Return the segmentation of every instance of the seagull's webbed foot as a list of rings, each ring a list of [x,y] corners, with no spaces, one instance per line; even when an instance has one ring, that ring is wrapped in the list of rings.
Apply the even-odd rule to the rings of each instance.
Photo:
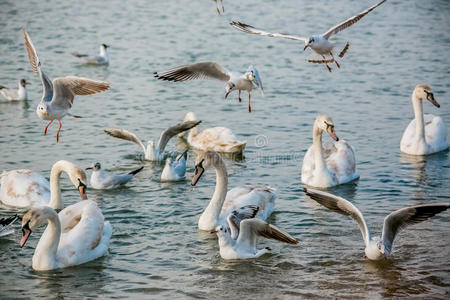
[[[59,127],[56,137],[57,144],[59,141],[59,135],[62,125],[61,121],[59,119]]]
[[[223,13],[224,11],[224,9],[223,0],[221,0],[222,10]]]
[[[50,125],[53,121],[52,119],[47,125],[45,128],[44,133],[45,136],[47,134],[47,130]]]
[[[215,0],[216,4],[216,8],[219,15],[220,15],[220,11],[217,0]]]

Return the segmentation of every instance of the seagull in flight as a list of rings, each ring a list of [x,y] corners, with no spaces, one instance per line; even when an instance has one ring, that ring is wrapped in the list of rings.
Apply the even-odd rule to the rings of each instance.
[[[200,62],[192,64],[180,66],[163,72],[155,72],[155,77],[160,80],[172,81],[177,82],[199,79],[214,79],[226,82],[225,87],[225,98],[227,98],[231,91],[238,90],[238,99],[240,103],[242,100],[240,96],[242,90],[248,91],[248,111],[251,112],[251,103],[250,105],[251,96],[250,92],[255,88],[259,88],[263,96],[264,94],[263,85],[258,70],[252,65],[250,65],[244,74],[235,72],[228,71],[215,62]]]
[[[339,69],[341,67],[334,56],[333,51],[336,46],[336,44],[330,42],[329,39],[332,36],[356,23],[357,22],[374,9],[385,2],[387,0],[383,0],[358,14],[330,28],[327,32],[317,35],[313,35],[309,38],[296,36],[282,33],[271,33],[240,22],[232,21],[230,24],[237,29],[249,33],[272,37],[277,37],[301,41],[305,43],[304,49],[305,51],[308,47],[318,54],[322,56],[323,60],[308,60],[308,62],[325,64],[330,73],[332,70],[328,64],[334,62]],[[343,50],[338,55],[341,59],[345,54],[349,47],[348,41]]]
[[[70,112],[75,95],[88,95],[97,93],[109,89],[110,86],[108,82],[100,81],[81,77],[69,76],[56,78],[52,81],[47,77],[41,69],[41,63],[30,37],[24,27],[23,31],[26,47],[30,64],[34,72],[40,76],[43,87],[43,95],[41,100],[37,107],[36,112],[40,119],[50,121],[45,128],[44,135],[46,135],[49,125],[55,120],[59,120],[59,128],[56,137],[56,141],[59,142],[59,134],[62,126],[61,119],[66,115],[72,116],[76,118],[80,118],[80,116],[72,115]]]
[[[384,220],[383,228],[381,237],[372,237],[362,213],[352,203],[345,199],[326,192],[304,188],[304,192],[313,200],[333,211],[340,214],[348,216],[355,220],[358,224],[364,240],[365,246],[365,256],[370,260],[380,260],[390,254],[392,249],[394,240],[397,234],[404,228],[410,225],[419,223],[428,219],[443,211],[447,210],[450,206],[450,203],[437,203],[418,205],[402,208],[395,211],[386,216]]]
[[[109,46],[105,44],[101,44],[100,47],[100,51],[98,56],[90,56],[87,54],[82,54],[75,52],[71,54],[73,55],[81,59],[82,59],[83,63],[89,65],[108,65],[109,63],[109,55],[106,49],[110,47]]]

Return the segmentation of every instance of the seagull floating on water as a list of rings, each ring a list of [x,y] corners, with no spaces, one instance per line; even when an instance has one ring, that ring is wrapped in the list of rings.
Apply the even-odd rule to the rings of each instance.
[[[169,156],[166,160],[165,166],[161,174],[161,182],[181,181],[186,179],[186,170],[188,155],[188,150],[187,150],[182,153],[174,160],[173,160]]]
[[[263,87],[259,72],[251,64],[244,74],[228,71],[215,62],[201,62],[192,64],[181,66],[162,72],[155,72],[155,77],[162,80],[178,82],[199,79],[214,79],[226,82],[225,88],[226,92],[225,97],[226,99],[232,90],[238,90],[238,99],[240,103],[242,100],[240,96],[242,90],[248,91],[248,111],[251,112],[251,107],[250,102],[251,96],[250,92],[257,87],[261,90],[262,95],[264,95]]]
[[[2,218],[0,218],[0,237],[3,236],[5,236],[14,233],[14,230],[11,228],[13,223],[20,218],[16,215],[14,215],[14,216]]]
[[[90,56],[87,54],[82,54],[75,52],[71,54],[75,56],[82,60],[84,64],[93,65],[108,65],[109,63],[109,55],[107,49],[109,46],[105,44],[101,44],[100,47],[100,52],[98,56]]]
[[[337,45],[330,42],[329,39],[332,36],[356,23],[357,22],[374,9],[386,1],[387,0],[383,0],[358,14],[342,22],[331,28],[325,33],[317,35],[313,35],[309,38],[280,33],[271,33],[240,22],[232,21],[230,24],[237,29],[249,33],[272,37],[279,37],[294,40],[302,41],[305,43],[304,50],[309,47],[318,54],[322,56],[323,60],[308,60],[308,62],[317,63],[324,63],[329,71],[331,73],[331,69],[328,63],[336,63],[337,68],[341,67],[335,58],[333,51]],[[349,43],[347,43],[343,50],[337,55],[341,58],[344,56],[349,47]],[[331,59],[327,59],[326,57],[331,57]]]
[[[113,189],[125,184],[133,179],[135,175],[141,171],[145,167],[141,167],[135,170],[128,173],[111,175],[107,174],[103,171],[99,162],[98,162],[85,169],[88,170],[93,170],[90,179],[90,185],[95,189]]]
[[[59,135],[62,125],[61,120],[65,115],[69,115],[79,119],[81,117],[70,114],[70,110],[72,106],[75,95],[88,95],[93,94],[107,90],[110,86],[108,82],[101,81],[80,77],[70,76],[55,78],[52,83],[41,69],[41,64],[34,46],[25,28],[23,29],[26,48],[30,64],[34,72],[40,76],[43,87],[43,95],[41,100],[37,107],[36,112],[40,119],[50,121],[45,128],[44,135],[46,135],[49,125],[55,120],[59,120],[59,128],[56,137],[57,142],[59,142]]]
[[[372,237],[362,213],[351,203],[346,199],[324,192],[316,190],[304,188],[304,192],[312,199],[329,209],[340,214],[348,216],[355,220],[358,224],[365,243],[365,254],[368,259],[373,260],[379,260],[385,257],[391,253],[394,240],[399,231],[407,226],[425,221],[437,214],[450,208],[450,204],[446,203],[438,203],[418,205],[402,208],[395,211],[386,216],[384,220],[383,228],[381,237]]]
[[[18,90],[10,89],[2,85],[0,85],[0,93],[5,99],[10,101],[19,100],[28,100],[27,93],[26,85],[31,85],[31,83],[26,81],[25,79],[20,79],[18,83]]]

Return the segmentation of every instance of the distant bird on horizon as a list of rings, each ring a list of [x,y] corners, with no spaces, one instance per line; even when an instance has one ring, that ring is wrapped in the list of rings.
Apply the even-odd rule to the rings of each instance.
[[[100,51],[98,56],[91,56],[87,54],[82,54],[77,52],[73,52],[72,55],[82,60],[84,64],[91,65],[108,65],[109,63],[109,55],[107,49],[109,46],[105,44],[101,44],[100,47]]]
[[[328,64],[334,62],[338,68],[341,68],[334,55],[336,54],[341,58],[344,56],[349,47],[348,41],[341,53],[333,53],[337,45],[329,41],[330,37],[349,27],[357,22],[374,9],[386,1],[387,0],[383,0],[372,6],[358,14],[342,22],[331,28],[325,33],[317,35],[313,35],[309,38],[292,35],[281,33],[271,33],[240,22],[233,21],[229,24],[237,29],[249,33],[272,37],[279,37],[294,40],[303,41],[305,44],[304,49],[305,51],[308,47],[321,56],[322,56],[323,60],[308,60],[308,62],[315,63],[324,63],[326,66],[330,73],[332,70]]]
[[[16,100],[20,101],[24,100],[28,100],[27,93],[26,85],[31,85],[31,83],[26,81],[25,79],[20,79],[18,82],[18,88],[17,90],[8,88],[2,85],[0,85],[0,94],[7,100],[12,101]]]
[[[179,82],[198,79],[214,79],[226,82],[225,87],[225,98],[227,98],[231,91],[238,90],[238,99],[240,103],[242,100],[240,96],[242,90],[248,91],[248,111],[251,112],[251,103],[250,105],[251,96],[250,92],[255,88],[259,88],[264,96],[264,92],[262,82],[258,70],[251,65],[248,68],[244,74],[226,70],[218,64],[214,62],[200,62],[194,64],[179,66],[163,72],[155,72],[155,77],[160,80]]]
[[[30,37],[24,27],[23,29],[25,43],[30,64],[35,74],[39,75],[41,79],[43,87],[43,95],[41,100],[37,107],[36,112],[40,119],[50,121],[45,128],[44,135],[46,135],[49,125],[55,120],[59,120],[59,128],[56,137],[56,141],[59,142],[59,134],[62,126],[61,119],[66,115],[72,116],[76,118],[80,118],[80,116],[71,115],[70,110],[73,104],[75,95],[88,95],[93,94],[107,90],[111,86],[108,82],[73,76],[69,76],[56,78],[51,82],[41,69],[41,63]]]

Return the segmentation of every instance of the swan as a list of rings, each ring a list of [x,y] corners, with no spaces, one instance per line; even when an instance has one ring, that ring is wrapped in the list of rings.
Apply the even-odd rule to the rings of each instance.
[[[395,211],[386,216],[384,220],[383,228],[381,237],[372,237],[362,213],[352,203],[345,199],[326,192],[303,188],[306,195],[325,207],[337,213],[348,216],[355,220],[358,224],[365,244],[365,255],[370,260],[379,260],[390,255],[396,235],[404,228],[410,225],[419,223],[428,219],[441,212],[450,208],[450,204],[446,203],[437,203],[418,205],[402,208]]]
[[[164,182],[177,181],[181,181],[186,179],[185,172],[186,174],[186,168],[188,156],[188,152],[187,150],[181,154],[174,160],[170,159],[172,158],[167,158],[166,161],[165,166],[161,174],[161,181]]]
[[[214,193],[208,205],[200,217],[198,224],[198,229],[208,231],[214,230],[217,226],[225,224],[228,216],[233,211],[242,207],[250,205],[257,206],[260,208],[255,216],[260,219],[265,220],[270,216],[274,209],[276,195],[273,189],[267,186],[242,186],[234,188],[227,193],[228,183],[228,176],[226,167],[224,162],[220,155],[214,151],[208,151],[199,155],[196,160],[195,172],[190,185],[195,186],[206,168],[213,166],[216,171],[216,185]]]
[[[108,65],[109,63],[109,55],[107,49],[109,46],[105,44],[101,44],[100,47],[99,55],[97,56],[91,56],[87,54],[81,54],[77,52],[73,52],[72,55],[82,60],[84,64],[91,65]]]
[[[313,144],[308,150],[303,160],[301,178],[302,183],[312,186],[322,188],[326,188],[349,182],[359,178],[356,168],[356,161],[353,148],[344,140],[340,140],[336,135],[331,117],[324,115],[318,115],[315,121],[313,131]],[[337,142],[329,142],[322,146],[322,134],[324,130]]]
[[[93,170],[90,179],[90,185],[95,189],[113,189],[125,184],[133,179],[135,175],[141,171],[145,167],[141,167],[135,170],[128,173],[110,175],[105,173],[101,167],[101,164],[97,162],[91,166],[85,169],[88,170]]]
[[[14,229],[11,228],[13,223],[19,218],[17,214],[16,215],[9,217],[0,218],[0,237],[8,235],[14,233]]]
[[[10,101],[17,100],[28,100],[27,93],[26,85],[31,85],[31,83],[26,81],[25,79],[20,79],[18,85],[18,90],[16,90],[10,89],[4,86],[0,85],[0,93],[5,99]]]
[[[143,151],[145,155],[145,160],[156,161],[162,161],[164,158],[164,151],[167,144],[172,137],[182,132],[190,129],[196,126],[202,122],[200,121],[189,121],[181,123],[174,126],[170,127],[161,133],[159,140],[156,146],[154,145],[153,141],[149,140],[146,148],[140,139],[134,134],[126,130],[113,128],[105,129],[104,132],[110,136],[130,141],[140,146]]]
[[[238,141],[236,137],[229,128],[221,127],[215,127],[206,129],[199,133],[197,127],[190,129],[187,139],[187,143],[194,149],[202,151],[213,150],[217,152],[224,153],[232,153],[237,154],[242,153],[246,145],[246,141]],[[185,117],[184,121],[192,121],[196,120],[196,115],[192,112],[188,112]],[[186,133],[182,133],[178,135],[181,137]]]
[[[426,99],[439,108],[440,106],[435,99],[430,87],[426,85],[417,85],[412,94],[412,102],[414,111],[415,119],[410,122],[403,134],[400,145],[400,150],[405,153],[413,155],[426,155],[442,151],[449,148],[449,144],[447,138],[446,127],[441,117],[435,116],[430,114],[424,115],[423,112],[422,100]]]
[[[74,164],[68,161],[60,160],[53,165],[50,174],[50,182],[38,173],[31,170],[25,169],[13,170],[1,173],[0,201],[9,206],[23,208],[27,207],[47,205],[55,209],[59,210],[63,208],[64,204],[61,198],[60,181],[61,172],[67,173],[72,183],[78,190],[82,199],[87,200],[86,189],[86,185],[87,181],[85,172]]]
[[[25,214],[22,220],[22,237],[20,241],[20,247],[23,247],[27,241],[31,233],[41,225],[48,222],[47,227],[41,237],[35,250],[32,260],[32,266],[34,270],[49,270],[67,267],[82,264],[100,257],[107,253],[112,232],[112,228],[109,222],[104,220],[103,214],[94,201],[90,200],[85,200],[67,207],[58,214],[51,207],[45,206],[33,208]]]

